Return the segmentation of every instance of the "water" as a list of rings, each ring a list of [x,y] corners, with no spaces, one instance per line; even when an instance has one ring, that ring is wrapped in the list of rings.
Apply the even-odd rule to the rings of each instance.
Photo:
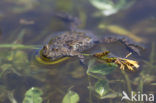
[[[35,46],[36,49],[29,49],[27,48],[23,49],[8,47],[10,48],[0,48],[0,91],[1,89],[0,98],[0,103],[22,103],[25,93],[28,89],[32,87],[36,87],[40,88],[43,92],[43,103],[61,103],[64,96],[67,92],[69,88],[74,91],[78,93],[80,97],[80,103],[121,103],[121,94],[123,90],[129,92],[129,90],[140,91],[147,94],[150,93],[155,93],[155,76],[156,72],[155,70],[156,66],[155,62],[156,58],[155,53],[156,49],[153,48],[156,47],[155,41],[156,39],[155,33],[156,33],[155,27],[156,15],[155,11],[156,9],[156,4],[155,0],[146,0],[136,1],[131,7],[123,9],[116,13],[108,17],[100,14],[100,10],[96,9],[89,1],[79,0],[80,1],[72,0],[43,0],[45,1],[37,0],[28,0],[27,2],[23,0],[1,0],[0,7],[0,45],[7,44],[18,44],[31,45]],[[89,30],[93,32],[97,36],[102,38],[106,36],[110,36],[123,37],[130,38],[130,42],[134,43],[135,42],[140,45],[143,45],[146,49],[141,52],[141,56],[132,55],[130,58],[139,61],[140,66],[139,70],[132,72],[126,70],[126,74],[124,73],[118,68],[108,75],[103,77],[103,78],[108,80],[110,89],[110,90],[116,91],[112,94],[118,93],[119,95],[114,97],[110,95],[110,98],[100,99],[98,95],[89,88],[93,87],[94,83],[97,82],[97,79],[89,76],[86,74],[87,68],[82,66],[78,59],[75,57],[55,65],[51,65],[43,64],[38,62],[34,59],[36,54],[42,46],[47,42],[47,38],[51,35],[55,35],[59,32],[63,31],[68,30],[68,26],[61,20],[53,16],[54,13],[59,13],[62,12],[66,12],[73,16],[80,18],[81,23],[79,27],[80,29]],[[106,46],[113,54],[117,56],[124,57],[129,52],[120,44],[113,43]],[[131,82],[130,88],[127,80],[125,77],[126,75]],[[136,36],[142,40],[141,42],[137,42]],[[143,87],[141,83],[143,79],[144,80]],[[134,38],[130,35],[135,35],[135,40]],[[8,94],[12,94],[14,96],[8,96]],[[14,99],[17,102],[13,102]],[[113,91],[108,91],[111,93]]]

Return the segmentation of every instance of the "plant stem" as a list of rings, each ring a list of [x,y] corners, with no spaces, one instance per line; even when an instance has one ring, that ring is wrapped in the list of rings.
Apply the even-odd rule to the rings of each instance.
[[[131,82],[128,76],[125,71],[121,70],[122,73],[126,81],[126,84],[128,88],[128,93],[130,94],[132,90],[131,86]]]
[[[152,45],[152,48],[150,56],[150,63],[153,64],[154,63],[155,53],[155,43],[153,41]]]
[[[93,103],[92,100],[92,91],[91,87],[92,85],[91,84],[90,77],[88,77],[89,87],[89,103]]]
[[[41,49],[39,47],[41,46],[37,45],[30,45],[16,44],[0,44],[0,48],[8,48],[21,49]]]

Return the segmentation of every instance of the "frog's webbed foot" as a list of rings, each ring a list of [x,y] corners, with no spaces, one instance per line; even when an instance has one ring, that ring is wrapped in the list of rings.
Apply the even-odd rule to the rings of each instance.
[[[63,21],[68,24],[69,24],[69,29],[72,31],[76,30],[77,28],[80,24],[80,20],[76,17],[74,17],[66,13],[58,13],[56,14],[55,15],[55,16]]]
[[[135,54],[140,55],[140,50],[144,50],[145,49],[141,46],[135,44],[129,43],[126,39],[122,38],[109,37],[105,38],[101,41],[107,43],[119,42],[126,46],[126,48],[130,51],[128,52],[137,53]]]

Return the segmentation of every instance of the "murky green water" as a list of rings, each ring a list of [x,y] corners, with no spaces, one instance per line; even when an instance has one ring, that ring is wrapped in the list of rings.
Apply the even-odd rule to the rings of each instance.
[[[125,3],[125,7],[118,9],[114,14],[107,16],[101,13],[104,12],[95,6],[88,0],[26,0],[1,0],[0,5],[0,92],[0,103],[22,103],[27,90],[33,87],[37,87],[44,93],[41,97],[44,103],[61,103],[66,93],[70,90],[74,91],[78,94],[80,99],[79,103],[121,103],[122,93],[125,90],[128,94],[132,91],[148,94],[155,94],[156,81],[155,77],[156,73],[156,46],[155,42],[156,38],[156,12],[156,4],[155,0],[137,0],[129,6]],[[145,46],[145,50],[141,52],[141,56],[132,55],[128,58],[138,61],[140,65],[139,69],[133,72],[127,70],[124,72],[117,68],[109,74],[102,77],[100,75],[100,79],[108,82],[109,86],[104,89],[107,93],[101,97],[95,93],[94,88],[95,83],[97,83],[98,79],[94,77],[87,75],[87,67],[82,66],[78,58],[75,57],[55,65],[42,64],[35,60],[35,56],[42,47],[47,41],[48,38],[60,32],[68,30],[69,27],[61,20],[53,16],[55,13],[59,13],[61,12],[65,12],[80,19],[81,23],[79,28],[93,32],[97,36],[102,38],[106,36],[114,36],[120,38],[124,37],[129,39],[130,42],[134,41],[137,44]],[[106,48],[111,51],[114,55],[121,57],[125,57],[128,52],[123,45],[115,43],[107,45],[97,46],[94,51],[100,48]],[[132,103],[132,101],[126,101],[126,103]],[[88,61],[92,59],[88,57]],[[17,44],[23,44],[18,46]]]

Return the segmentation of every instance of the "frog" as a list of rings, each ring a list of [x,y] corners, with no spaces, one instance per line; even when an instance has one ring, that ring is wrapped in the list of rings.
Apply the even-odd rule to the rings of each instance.
[[[141,46],[139,46],[134,44],[128,43],[125,39],[121,38],[110,37],[106,37],[102,39],[99,38],[92,33],[92,32],[84,30],[77,29],[77,25],[79,24],[78,19],[75,17],[70,16],[66,14],[58,14],[60,15],[56,15],[56,17],[60,18],[63,20],[64,20],[70,24],[69,29],[68,31],[64,31],[57,34],[59,35],[54,38],[51,38],[42,48],[41,56],[45,57],[43,58],[48,58],[49,60],[54,61],[58,60],[64,57],[78,57],[83,64],[84,60],[84,56],[83,53],[93,47],[100,43],[110,43],[118,41],[125,45],[130,52],[133,52],[138,54],[139,55],[140,53],[138,48]]]
[[[91,33],[84,31],[78,31],[74,30],[76,31],[67,31],[60,33],[60,35],[55,38],[51,39],[48,43],[43,46],[42,52],[42,56],[47,57],[45,58],[50,58],[52,60],[56,60],[63,57],[68,57],[66,56],[71,57],[76,56],[81,59],[82,62],[84,57],[84,56],[80,54],[85,51],[86,51],[86,50],[91,48],[99,42],[97,38],[92,35]]]

